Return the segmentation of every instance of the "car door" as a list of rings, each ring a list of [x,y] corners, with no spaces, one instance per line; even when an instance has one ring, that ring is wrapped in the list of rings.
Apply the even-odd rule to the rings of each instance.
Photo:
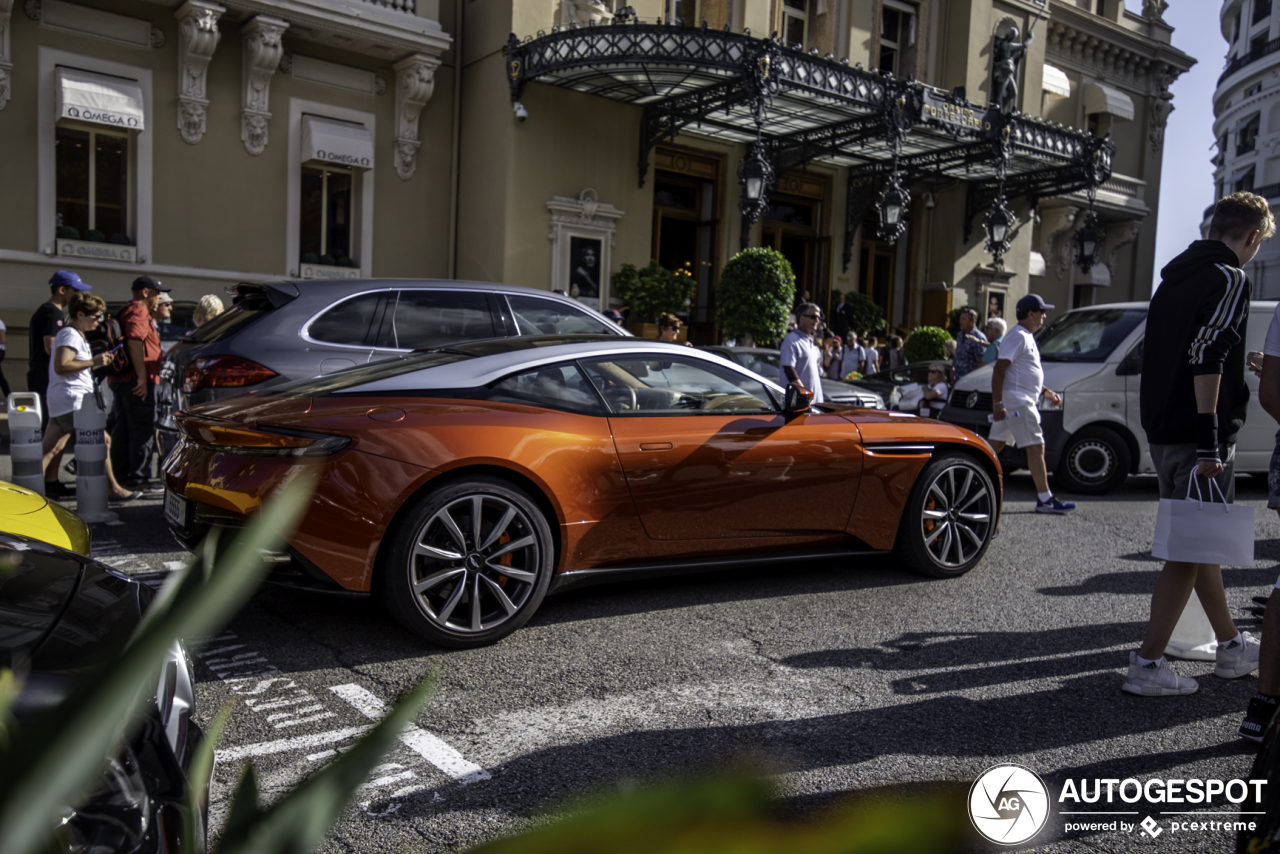
[[[857,427],[836,415],[819,412],[784,417],[769,389],[752,376],[695,356],[664,356],[632,355],[584,360],[581,364],[610,407],[610,429],[631,495],[647,536],[657,540],[696,540],[779,536],[828,535],[846,530],[863,461]]]
[[[469,289],[405,288],[390,292],[389,301],[376,338],[373,359],[389,358],[412,350],[446,346],[450,344],[496,337],[502,334],[495,326],[491,295],[485,291]]]

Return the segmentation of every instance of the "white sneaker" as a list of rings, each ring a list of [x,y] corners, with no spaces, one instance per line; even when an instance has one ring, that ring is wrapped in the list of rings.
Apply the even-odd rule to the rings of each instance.
[[[1172,671],[1167,660],[1162,656],[1159,660],[1144,667],[1138,664],[1136,652],[1131,651],[1128,675],[1122,687],[1124,691],[1143,696],[1164,696],[1192,694],[1198,690],[1198,683],[1193,679],[1179,676]]]
[[[1228,644],[1219,643],[1216,653],[1216,663],[1214,674],[1222,678],[1236,678],[1249,674],[1258,668],[1260,647],[1260,641],[1247,632],[1242,633],[1243,642],[1233,641]]]

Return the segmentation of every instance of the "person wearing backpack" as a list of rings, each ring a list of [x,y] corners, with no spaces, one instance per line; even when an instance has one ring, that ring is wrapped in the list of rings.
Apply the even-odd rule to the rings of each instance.
[[[116,316],[128,355],[129,369],[108,378],[113,397],[114,424],[111,430],[112,442],[111,459],[120,481],[128,490],[150,488],[152,463],[155,447],[155,390],[159,377],[162,355],[159,334],[151,314],[159,304],[161,295],[172,291],[151,275],[143,275],[134,280],[132,287],[132,299]]]

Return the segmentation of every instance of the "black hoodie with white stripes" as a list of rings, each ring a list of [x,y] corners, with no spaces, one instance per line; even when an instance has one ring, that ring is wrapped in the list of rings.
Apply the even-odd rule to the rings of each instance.
[[[1245,418],[1249,394],[1245,381],[1246,331],[1252,288],[1235,252],[1220,240],[1198,240],[1161,270],[1162,281],[1152,299],[1146,326],[1141,381],[1141,422],[1151,444],[1196,444],[1198,435],[1193,377],[1207,374],[1222,374],[1217,410],[1219,442],[1233,444]]]

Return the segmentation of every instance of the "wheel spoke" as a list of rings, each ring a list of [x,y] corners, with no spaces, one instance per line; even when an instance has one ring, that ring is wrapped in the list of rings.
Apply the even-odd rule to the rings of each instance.
[[[982,540],[972,529],[958,522],[956,524],[957,529],[970,538],[975,546],[980,548],[982,545]]]
[[[414,593],[419,595],[460,574],[465,575],[466,570],[460,567],[443,570],[432,574],[421,580],[414,582],[412,586]]]
[[[937,499],[940,503],[943,510],[949,509],[951,506],[951,502],[939,487],[938,481],[935,481],[930,487],[930,491]]]
[[[442,625],[445,625],[461,599],[466,587],[466,579],[464,573],[464,577],[460,578],[446,601],[437,614],[436,620]]]
[[[951,524],[949,521],[944,521],[934,529],[932,533],[925,538],[925,546],[931,546],[938,538]]]
[[[477,545],[477,551],[483,552],[497,541],[510,524],[516,515],[516,510],[513,506],[508,506],[502,518],[491,530],[484,542]]]
[[[987,493],[985,489],[980,488],[977,494],[962,504],[958,509],[962,511],[966,509],[974,503],[986,497]]]
[[[947,471],[948,479],[950,488],[951,504],[954,504],[959,497],[956,487],[955,472],[955,468],[949,468]]]
[[[480,595],[480,574],[477,573],[474,580],[471,595],[471,630],[477,632],[482,629]]]
[[[528,535],[519,539],[507,543],[487,556],[487,561],[490,561],[522,548],[536,544],[536,538],[532,535]]]
[[[942,562],[947,563],[947,557],[951,550],[951,546],[954,538],[949,523],[946,527],[945,536],[940,553],[940,558]]]
[[[421,543],[415,545],[412,557],[427,556],[436,560],[447,561],[460,561],[464,558],[462,554],[451,552]]]
[[[971,487],[973,482],[973,470],[965,468],[965,477],[959,493],[957,495],[956,504],[960,504],[963,499],[968,496]]]
[[[444,507],[437,513],[435,518],[439,519],[449,534],[453,537],[461,552],[465,553],[467,549],[465,537],[455,521],[449,511],[449,507]]]
[[[486,566],[491,570],[500,574],[521,582],[531,584],[535,582],[537,577],[536,572],[532,572],[512,567],[508,567],[491,560],[486,562]]]
[[[473,544],[477,544],[477,549],[481,536],[481,528],[483,508],[483,496],[479,495],[474,495],[471,500],[472,508],[472,529],[473,535],[472,540]]]
[[[512,602],[500,585],[485,576],[481,575],[477,576],[484,581],[490,592],[495,597],[506,612],[508,616],[512,615],[518,610],[516,605]]]
[[[948,517],[948,513],[944,511],[932,510],[927,509],[922,512],[925,519],[945,519]]]
[[[954,537],[957,556],[958,560],[957,561],[958,564],[963,564],[966,559],[963,546],[964,538],[958,535]],[[956,525],[956,529],[961,526]]]
[[[988,522],[990,518],[989,514],[979,513],[959,513],[959,518],[972,522]]]

